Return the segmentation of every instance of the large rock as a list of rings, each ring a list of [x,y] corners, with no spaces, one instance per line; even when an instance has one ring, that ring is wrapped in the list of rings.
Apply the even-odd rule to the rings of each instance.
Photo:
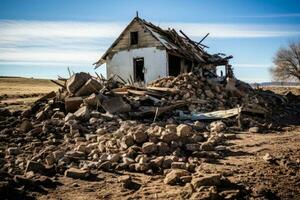
[[[100,105],[100,101],[98,97],[94,92],[93,94],[92,94],[83,100],[84,104],[90,107],[96,107]]]
[[[86,106],[84,106],[80,108],[73,114],[77,117],[76,118],[83,120],[88,120],[90,116],[90,112],[88,107]]]
[[[84,96],[89,95],[93,93],[98,93],[99,91],[102,87],[102,86],[97,80],[90,78],[92,79],[90,79],[81,87],[78,90],[75,95],[76,96]]]
[[[77,109],[78,111],[78,109],[83,102],[83,98],[81,97],[66,97],[65,100],[65,108],[67,112],[75,112]]]
[[[192,133],[192,129],[189,125],[183,124],[179,124],[181,125],[177,126],[176,131],[177,131],[177,135],[180,137],[187,137],[191,135]]]
[[[166,176],[164,180],[164,182],[165,184],[174,185],[181,182],[180,178],[185,176],[189,176],[190,175],[188,171],[181,169],[174,169],[170,171]]]
[[[210,175],[206,175],[202,177],[194,178],[193,178],[191,182],[194,187],[194,188],[198,188],[202,186],[215,186],[220,185],[221,181],[221,175],[219,174],[208,174]]]
[[[66,83],[66,87],[68,92],[72,94],[76,94],[74,93],[85,84],[91,77],[89,74],[82,72],[78,73],[76,73],[69,78]]]
[[[148,154],[155,153],[157,150],[157,145],[155,143],[151,142],[147,142],[143,144],[142,147],[142,152],[146,154]]]
[[[84,179],[88,178],[89,174],[90,173],[86,170],[79,169],[75,168],[71,168],[65,171],[65,176],[68,177],[76,179]]]

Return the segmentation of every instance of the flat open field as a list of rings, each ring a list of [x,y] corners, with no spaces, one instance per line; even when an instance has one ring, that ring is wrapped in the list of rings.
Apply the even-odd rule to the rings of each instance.
[[[210,157],[202,163],[195,173],[198,174],[204,173],[214,174],[218,173],[230,180],[236,190],[232,189],[222,193],[223,197],[227,199],[240,199],[239,195],[246,199],[300,199],[300,125],[286,126],[280,131],[271,131],[263,133],[233,132],[236,136],[226,141],[223,145],[228,149],[224,153],[224,157],[216,159]],[[52,179],[60,183],[55,189],[46,189],[42,192],[33,191],[29,193],[30,198],[39,199],[151,199],[200,199],[196,195],[206,196],[206,199],[214,199],[215,189],[211,189],[203,188],[203,191],[195,191],[188,182],[185,186],[171,186],[164,183],[164,175],[147,175],[140,173],[129,173],[131,172],[117,173],[104,172],[96,176],[98,177],[93,180],[85,180],[73,179],[60,175],[56,176]],[[48,80],[20,78],[0,78],[0,91],[1,99],[0,106],[9,108],[12,110],[25,109],[35,100],[42,95],[51,91],[55,91],[59,88]],[[135,185],[133,188],[124,188],[118,180],[118,177],[125,174],[130,175]],[[278,93],[287,92],[287,88],[270,88]],[[290,88],[293,93],[299,94],[299,88]],[[264,158],[266,154],[270,155],[271,159],[267,161]],[[24,198],[24,196],[18,196],[15,198]],[[244,195],[240,193],[247,193]]]
[[[50,80],[44,79],[22,78],[8,77],[0,77],[0,105],[7,107],[12,110],[19,110],[19,109],[23,110],[29,107],[29,105],[43,95],[49,93],[49,92],[58,90],[59,87],[53,83]]]

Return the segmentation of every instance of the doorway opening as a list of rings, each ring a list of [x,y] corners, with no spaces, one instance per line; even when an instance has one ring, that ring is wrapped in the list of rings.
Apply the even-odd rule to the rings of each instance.
[[[180,74],[181,70],[181,59],[180,57],[169,54],[168,59],[169,62],[168,63],[169,76],[178,76]]]
[[[135,58],[133,61],[134,67],[133,65],[134,69],[134,81],[137,82],[143,82],[145,81],[144,74],[144,58]]]

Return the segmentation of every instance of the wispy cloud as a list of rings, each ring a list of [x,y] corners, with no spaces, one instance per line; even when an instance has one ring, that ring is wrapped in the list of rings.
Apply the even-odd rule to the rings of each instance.
[[[38,21],[16,20],[0,20],[0,62],[15,62],[60,63],[69,63],[90,65],[95,62],[121,32],[128,23],[122,22],[88,22],[66,21]],[[281,26],[271,25],[237,24],[220,24],[198,23],[169,23],[165,22],[159,24],[164,28],[169,27],[173,27],[178,30],[182,30],[192,37],[202,37],[209,31],[210,37],[225,38],[246,38],[269,37],[283,37],[300,35],[300,27],[294,26],[293,27],[286,25]]]

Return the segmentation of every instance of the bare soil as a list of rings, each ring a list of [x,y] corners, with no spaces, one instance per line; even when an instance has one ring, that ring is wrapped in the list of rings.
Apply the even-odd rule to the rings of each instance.
[[[256,134],[245,132],[236,132],[236,139],[228,140],[225,144],[229,149],[221,159],[206,159],[197,170],[196,173],[221,173],[238,187],[242,188],[246,193],[242,199],[300,199],[300,125],[286,126],[281,132],[269,132],[262,134]],[[164,175],[147,175],[139,173],[134,173],[124,172],[124,174],[130,174],[134,183],[129,189],[124,187],[118,182],[117,178],[122,175],[114,172],[103,172],[92,180],[83,180],[67,178],[63,176],[58,176],[54,178],[61,184],[54,189],[45,189],[44,193],[36,192],[30,192],[29,197],[40,199],[148,199],[189,199],[194,197],[197,192],[188,184],[181,186],[171,186],[163,183]],[[24,79],[18,81],[14,85],[14,81],[1,78],[0,83],[1,99],[0,106],[15,109],[25,109],[36,98],[43,94],[58,88],[50,82],[29,81]],[[273,158],[268,162],[262,158],[268,153]],[[275,91],[282,92],[282,89],[275,89]],[[238,199],[238,197],[233,197],[230,199]],[[24,189],[20,187],[20,192]],[[298,92],[298,88],[294,91]]]

